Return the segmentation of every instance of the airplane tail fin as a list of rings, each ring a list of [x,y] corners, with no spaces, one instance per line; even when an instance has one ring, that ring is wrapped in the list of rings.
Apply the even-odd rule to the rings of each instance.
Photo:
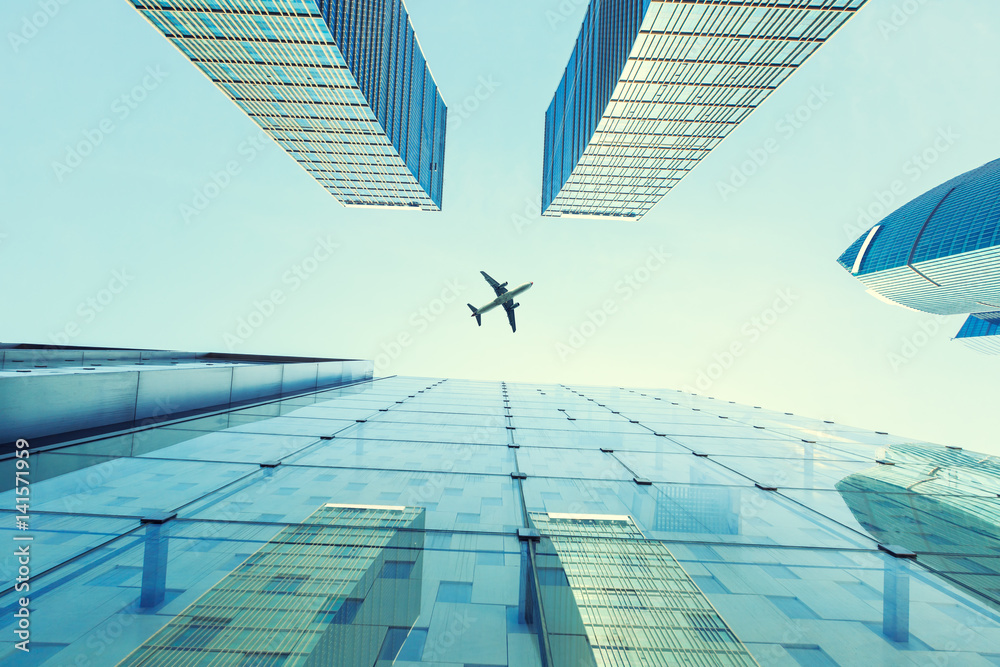
[[[481,314],[477,310],[472,304],[467,304],[472,312],[472,316],[476,318],[477,325],[481,326]]]

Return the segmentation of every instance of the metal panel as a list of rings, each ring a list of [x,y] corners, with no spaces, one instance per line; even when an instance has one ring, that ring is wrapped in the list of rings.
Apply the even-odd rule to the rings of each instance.
[[[344,382],[354,382],[373,379],[374,370],[374,362],[369,360],[353,360],[351,361],[345,361],[343,374]]]
[[[187,369],[183,368],[143,371],[140,375],[136,405],[136,420],[159,418],[175,413],[229,403],[232,380],[232,368],[228,367]]]
[[[317,366],[316,362],[307,364],[288,364],[284,365],[284,371],[282,383],[282,393],[286,393],[316,388]]]
[[[132,421],[139,373],[135,372],[95,373],[82,374],[43,374],[20,377],[7,377],[0,380],[0,412],[3,416],[0,426],[0,442],[10,442],[20,438],[27,439],[128,421]]]
[[[41,366],[48,367],[66,366],[68,364],[83,364],[83,352],[76,350],[44,349],[8,349],[2,351],[2,370],[16,370]]]
[[[0,442],[59,435],[89,429],[157,420],[192,411],[223,408],[232,403],[273,398],[285,393],[306,391],[372,378],[373,362],[355,360],[300,363],[293,360],[262,357],[262,364],[222,358],[201,365],[193,353],[122,350],[7,349],[0,349],[6,372],[0,378]],[[132,366],[140,358],[157,365],[144,368]],[[177,366],[167,364],[168,359],[188,359],[192,362]],[[95,367],[84,371],[85,358]]]
[[[345,368],[345,362],[334,361],[332,362],[321,362],[317,364],[317,376],[316,387],[321,387],[344,383],[350,380],[349,373],[349,369]]]
[[[253,365],[237,366],[233,368],[231,402],[238,402],[256,398],[279,395],[281,392],[283,371],[284,365]]]
[[[114,362],[118,363],[127,362],[135,363],[141,360],[141,352],[137,350],[125,350],[110,349],[106,350],[88,350],[83,352],[83,359],[86,364],[103,364],[107,362]]]
[[[916,263],[913,269],[909,266],[896,267],[857,276],[858,280],[870,290],[903,306],[930,313],[945,315],[975,312],[1000,306],[1000,245],[973,251]]]

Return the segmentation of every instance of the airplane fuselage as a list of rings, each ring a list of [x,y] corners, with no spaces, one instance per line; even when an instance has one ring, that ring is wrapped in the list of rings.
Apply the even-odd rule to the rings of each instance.
[[[477,313],[481,315],[507,302],[512,300],[519,295],[531,288],[534,282],[529,282],[505,293],[497,297],[487,305],[477,309]]]

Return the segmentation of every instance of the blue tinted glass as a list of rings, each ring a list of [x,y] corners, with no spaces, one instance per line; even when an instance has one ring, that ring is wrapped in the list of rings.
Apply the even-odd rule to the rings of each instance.
[[[472,583],[442,581],[439,585],[438,589],[437,600],[442,602],[463,603],[467,603],[471,601],[472,591]]]
[[[768,596],[768,599],[787,616],[794,619],[814,619],[819,617],[816,614],[798,599],[793,597]]]
[[[379,656],[380,660],[394,661],[407,638],[409,632],[409,628],[401,628],[393,627],[388,629]]]
[[[972,338],[988,336],[995,336],[1000,334],[1000,322],[996,321],[997,317],[1000,313],[982,313],[971,315],[968,317],[959,331],[956,335],[956,338]]]
[[[792,647],[786,646],[785,649],[788,653],[797,663],[803,667],[835,667],[839,664],[834,661],[818,646],[796,647]]]
[[[428,634],[427,628],[413,628],[407,636],[396,657],[400,661],[411,661],[416,662],[421,659]]]
[[[405,579],[409,577],[414,567],[413,561],[386,561],[379,576],[384,578],[399,579]]]
[[[1000,160],[995,160],[938,186],[914,199],[879,221],[881,228],[870,245],[862,261],[859,274],[865,274],[993,246],[1000,244]],[[846,268],[850,269],[866,236],[867,231],[847,249],[838,261]]]
[[[644,641],[678,630],[701,651],[739,654],[741,639],[760,664],[858,664],[857,646],[871,647],[887,663],[931,655],[957,665],[988,661],[996,652],[990,638],[1000,630],[1000,499],[995,498],[1000,464],[989,456],[826,422],[668,391],[561,387],[391,378],[352,393],[324,392],[190,423],[208,451],[195,451],[177,425],[162,428],[147,452],[124,446],[121,434],[73,444],[71,454],[46,453],[73,463],[32,485],[33,501],[57,502],[68,488],[70,505],[31,518],[39,572],[32,602],[61,651],[38,646],[44,660],[79,654],[98,630],[130,626],[107,650],[109,663],[170,662],[162,651],[182,649],[239,664],[280,664],[286,653],[228,648],[241,640],[263,648],[278,636],[309,637],[300,645],[355,633],[369,649],[362,662],[501,666],[541,665],[537,629],[522,617],[534,582],[545,598],[548,639],[575,644],[584,665],[595,651],[627,651],[627,643],[606,644],[610,634],[633,641],[634,626],[615,619],[642,617],[658,631]],[[332,424],[350,420],[347,437],[294,439],[274,469],[245,461],[263,443],[284,443],[280,428],[299,429],[298,419]],[[907,623],[908,642],[892,639],[883,626],[883,609]],[[166,505],[179,519],[143,524],[144,511]],[[892,544],[918,553],[917,563],[889,557],[878,545]],[[506,405],[517,428],[491,442]],[[0,555],[0,566],[12,582],[19,564],[12,554]],[[649,612],[666,599],[686,601],[667,616]],[[20,536],[9,508],[0,530],[9,539]],[[523,480],[512,479],[504,464],[532,472]],[[957,631],[967,640],[959,647],[940,643]],[[633,655],[611,653],[619,664],[638,664]],[[18,595],[10,591],[1,604],[15,610]],[[102,601],[80,615],[81,599]],[[367,423],[354,423],[351,411],[363,409]],[[642,486],[621,470],[653,479]],[[262,628],[257,620],[266,614],[276,625]],[[437,429],[447,441],[430,440]]]
[[[342,601],[340,607],[334,615],[332,622],[338,624],[349,624],[353,622],[355,617],[364,600],[348,598]]]

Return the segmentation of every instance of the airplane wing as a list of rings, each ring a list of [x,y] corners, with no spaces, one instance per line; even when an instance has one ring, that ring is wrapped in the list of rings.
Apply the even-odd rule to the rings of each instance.
[[[510,325],[512,329],[512,332],[516,332],[515,314],[514,309],[510,301],[503,304],[506,311]]]
[[[481,273],[486,280],[494,290],[496,294],[496,296],[500,296],[507,292],[508,290],[482,270]]]

